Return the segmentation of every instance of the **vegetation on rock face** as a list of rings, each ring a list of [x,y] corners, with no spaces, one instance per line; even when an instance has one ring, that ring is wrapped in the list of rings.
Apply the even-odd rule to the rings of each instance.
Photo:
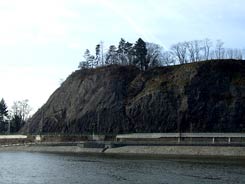
[[[93,69],[85,69],[74,72],[51,96],[45,105],[35,113],[29,122],[29,127],[26,125],[22,130],[36,133],[40,132],[79,133],[117,133],[140,132],[241,132],[245,130],[245,63],[244,61],[226,60],[213,60],[211,61],[194,63],[182,65],[150,68],[146,71],[141,71],[137,66],[129,66],[111,65]]]

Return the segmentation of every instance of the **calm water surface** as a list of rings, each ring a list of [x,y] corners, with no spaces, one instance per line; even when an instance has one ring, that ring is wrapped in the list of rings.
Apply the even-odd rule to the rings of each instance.
[[[233,159],[229,160],[225,159],[197,159],[159,158],[155,159],[149,158],[116,157],[75,155],[55,154],[32,153],[18,152],[0,152],[0,183],[3,184],[111,184],[117,183],[120,184],[128,183],[137,184],[196,184],[200,183],[209,184],[245,184],[245,160],[241,160]]]

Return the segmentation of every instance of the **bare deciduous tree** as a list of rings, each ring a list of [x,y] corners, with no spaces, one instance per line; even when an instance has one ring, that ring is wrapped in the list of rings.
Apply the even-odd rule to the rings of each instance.
[[[233,59],[234,59],[234,51],[233,53],[234,50],[229,48],[225,50],[227,51],[225,52],[226,54],[225,53],[226,57],[226,58]]]
[[[216,59],[224,59],[224,56],[225,50],[223,46],[224,46],[224,42],[220,40],[217,40],[216,45],[215,51]]]
[[[238,49],[235,49],[233,50],[234,54],[234,58],[232,59],[242,60],[243,59],[243,55],[242,50]]]
[[[174,44],[171,48],[172,51],[178,59],[179,63],[182,64],[187,63],[187,47],[186,42],[179,42],[181,43]]]
[[[194,41],[190,41],[186,43],[189,54],[189,58],[190,62],[195,62],[195,50]]]
[[[166,51],[162,53],[162,65],[167,66],[171,65],[175,65],[175,62],[176,60],[173,53],[169,51]]]
[[[210,54],[211,48],[213,44],[211,40],[207,38],[203,41],[204,58],[205,60],[209,60],[210,58]]]
[[[243,49],[242,52],[242,59],[245,59],[245,49]]]
[[[225,59],[231,59],[242,60],[243,59],[243,55],[242,50],[238,49],[234,49],[228,48],[230,49],[225,49]]]
[[[22,101],[18,101],[14,102],[13,106],[12,107],[12,111],[13,115],[19,115],[17,116],[21,117],[22,121],[26,121],[27,120],[32,109],[28,103],[30,101],[26,99]]]
[[[153,43],[147,43],[149,42],[146,43],[147,53],[146,58],[148,64],[149,62],[149,67],[153,67],[160,66],[161,64],[163,49],[160,45]]]
[[[203,41],[199,40],[195,40],[194,42],[195,54],[195,60],[196,62],[201,61],[202,57],[201,58],[201,53],[203,49]]]

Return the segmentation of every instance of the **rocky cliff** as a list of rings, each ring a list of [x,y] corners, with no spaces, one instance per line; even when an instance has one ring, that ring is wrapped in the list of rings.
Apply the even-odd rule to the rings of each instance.
[[[45,105],[38,110],[30,120],[29,125],[24,127],[22,131],[29,131],[35,133],[40,131],[45,132],[78,133],[91,133],[92,131],[104,133],[153,132],[240,132],[245,130],[245,61],[222,60],[224,61],[212,61],[195,63],[175,66],[156,68],[143,72],[139,71],[135,66],[109,66],[95,69],[81,70],[76,71],[70,75],[67,79],[51,96]]]

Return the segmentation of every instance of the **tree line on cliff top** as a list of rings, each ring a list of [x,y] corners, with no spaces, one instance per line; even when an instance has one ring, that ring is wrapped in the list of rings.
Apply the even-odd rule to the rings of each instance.
[[[183,64],[195,62],[212,60],[231,59],[240,60],[244,59],[245,55],[245,50],[240,49],[228,48],[224,48],[224,42],[218,39],[215,43],[209,39],[188,41],[184,42],[180,42],[171,46],[170,49],[166,50],[161,46],[157,44],[153,43],[146,42],[140,38],[134,43],[131,43],[122,38],[117,46],[113,45],[109,46],[108,50],[104,53],[103,42],[97,44],[95,48],[95,54],[93,54],[88,48],[84,53],[82,61],[79,64],[78,68],[82,69],[87,68],[96,68],[96,67],[114,64],[123,65],[134,65],[142,70],[146,70],[150,68],[162,66],[166,66],[179,64]]]

